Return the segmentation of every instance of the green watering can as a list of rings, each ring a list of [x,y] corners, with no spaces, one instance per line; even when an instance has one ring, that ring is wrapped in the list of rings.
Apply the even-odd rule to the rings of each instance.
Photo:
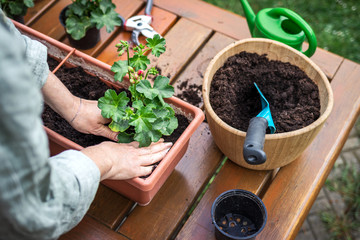
[[[315,34],[307,22],[296,13],[286,8],[266,8],[259,11],[257,15],[255,15],[249,4],[246,0],[240,0],[245,14],[251,35],[258,38],[267,38],[281,42],[290,46],[298,50],[310,58],[314,54],[317,46],[317,42]],[[310,46],[308,48],[304,53],[302,50],[302,45],[306,37]]]

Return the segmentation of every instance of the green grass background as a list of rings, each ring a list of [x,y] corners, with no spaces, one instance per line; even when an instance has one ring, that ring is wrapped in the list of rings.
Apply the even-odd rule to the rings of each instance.
[[[302,0],[248,0],[255,13],[264,8],[282,7],[290,9],[299,14],[313,29],[317,38],[318,46],[324,49],[354,61],[360,63],[360,0],[312,0],[308,1]],[[240,15],[244,16],[244,14],[239,0],[204,0],[207,2]]]

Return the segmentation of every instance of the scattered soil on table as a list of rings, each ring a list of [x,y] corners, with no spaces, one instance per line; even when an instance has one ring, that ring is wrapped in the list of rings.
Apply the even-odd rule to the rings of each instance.
[[[189,79],[188,79],[184,81],[179,85],[177,87],[181,92],[175,96],[195,106],[200,107],[200,105],[202,101],[202,85],[192,84],[188,84]]]
[[[269,103],[277,133],[288,132],[302,128],[309,125],[320,117],[320,106],[319,91],[317,85],[298,67],[286,62],[270,60],[264,55],[260,55],[253,53],[242,52],[228,58],[224,65],[218,69],[214,76],[211,84],[210,97],[210,102],[216,114],[226,123],[235,128],[246,132],[251,118],[261,112],[261,105],[260,96],[253,83],[256,82],[258,86]]]
[[[55,74],[64,84],[69,90],[73,94],[84,99],[96,100],[103,96],[105,92],[110,88],[97,77],[87,74],[81,67],[69,68],[62,66]],[[105,141],[109,141],[109,139],[103,137],[81,133],[72,128],[70,124],[48,106],[45,103],[43,116],[44,125],[49,128],[84,147],[95,145]],[[171,136],[164,136],[164,141],[170,141],[174,143],[180,136],[189,124],[188,118],[178,114],[175,116],[178,118],[179,126],[173,133]],[[49,66],[57,66],[58,62],[50,57],[48,61]]]

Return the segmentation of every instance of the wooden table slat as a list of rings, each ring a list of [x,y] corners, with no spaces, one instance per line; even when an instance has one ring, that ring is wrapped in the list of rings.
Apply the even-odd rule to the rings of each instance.
[[[320,67],[320,68],[330,80],[334,77],[344,59],[344,58],[333,53],[327,51],[318,47],[316,50],[315,54],[311,57],[311,60],[315,62],[314,63]],[[306,50],[309,44],[305,42],[303,45],[303,49]]]
[[[72,1],[70,0],[61,0],[63,1],[58,1],[53,5],[49,8],[47,10],[42,16],[31,24],[29,26],[34,29],[44,34],[57,40],[59,40],[65,35],[65,31],[60,22],[59,19],[60,12],[68,5],[72,3]]]
[[[116,192],[101,184],[100,184],[99,188],[87,214],[104,224],[110,228],[115,229],[120,223],[128,213],[133,206],[134,202],[124,197]]]
[[[256,239],[294,239],[326,179],[345,142],[352,127],[360,111],[360,83],[359,79],[360,73],[360,66],[345,59],[331,84],[334,92],[334,108],[325,125],[313,142],[299,159],[292,163],[280,169],[276,177],[265,194],[263,200],[267,208],[268,214],[268,221],[263,231]],[[280,222],[285,224],[277,224]]]
[[[43,14],[50,6],[56,2],[56,0],[38,0],[34,1],[34,7],[30,8],[28,8],[27,13],[24,17],[24,19],[25,25],[29,25]]]
[[[216,146],[212,139],[207,123],[202,123],[191,138],[188,150],[166,182],[148,206],[143,207],[137,206],[118,231],[132,239],[168,239],[186,214],[203,187],[209,180],[223,158],[222,154]]]
[[[162,75],[170,78],[170,82],[173,82],[174,79],[181,71],[184,68],[191,58],[196,52],[210,36],[212,32],[211,29],[202,26],[186,19],[182,18],[175,24],[171,30],[167,33],[165,37],[166,41],[166,52],[157,58],[151,54],[149,58],[152,64],[151,63],[150,67],[156,67]]]
[[[196,208],[175,239],[189,239],[206,240],[215,239],[215,230],[211,220],[211,208],[214,201],[220,194],[228,190],[235,189],[242,189],[250,191],[258,195],[260,193],[270,180],[272,176],[272,171],[261,171],[249,170],[239,166],[228,160],[225,164],[214,180]]]
[[[113,62],[126,59],[126,54],[120,57],[116,51],[115,45],[121,40],[130,41],[131,37],[131,32],[126,31],[122,30],[110,43],[108,43],[106,47],[102,50],[95,53],[96,58],[102,61],[111,65]],[[153,21],[151,25],[156,32],[163,36],[173,25],[176,21],[177,17],[173,14],[156,7],[152,8]],[[140,43],[147,44],[144,36],[140,35],[139,38]],[[135,15],[144,15],[144,9],[143,9]]]
[[[129,239],[116,232],[108,228],[97,221],[91,218],[92,217],[85,216],[81,222],[74,228],[69,232],[63,235],[58,239],[61,240],[85,240],[83,239],[90,240],[127,240]]]

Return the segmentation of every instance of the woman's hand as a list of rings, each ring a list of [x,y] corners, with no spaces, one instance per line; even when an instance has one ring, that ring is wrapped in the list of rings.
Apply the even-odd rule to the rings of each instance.
[[[103,125],[110,121],[101,116],[101,110],[97,106],[97,101],[84,100],[74,96],[65,86],[54,74],[50,72],[48,76],[47,80],[42,89],[43,96],[46,103],[56,112],[60,115],[74,127],[77,131],[84,133],[88,133],[92,134],[106,137],[112,140],[117,141],[117,133],[113,132],[107,126]]]
[[[109,142],[102,142],[101,144],[85,148],[81,152],[83,153],[93,160],[100,170],[101,176],[101,180],[109,179],[116,180],[123,180],[141,176],[145,176],[151,173],[153,169],[151,165],[161,160],[169,150],[173,143],[164,143],[162,138],[159,142],[153,143],[148,147],[139,148],[137,142],[133,142],[129,144],[121,144],[108,141]]]
[[[97,106],[97,101],[81,99],[77,98],[79,99],[74,100],[79,104],[74,104],[74,109],[77,109],[72,119],[68,121],[73,128],[80,132],[88,134],[92,134],[105,137],[114,141],[117,141],[117,133],[112,131],[109,127],[105,125],[111,120],[103,118],[101,114],[101,110]]]

